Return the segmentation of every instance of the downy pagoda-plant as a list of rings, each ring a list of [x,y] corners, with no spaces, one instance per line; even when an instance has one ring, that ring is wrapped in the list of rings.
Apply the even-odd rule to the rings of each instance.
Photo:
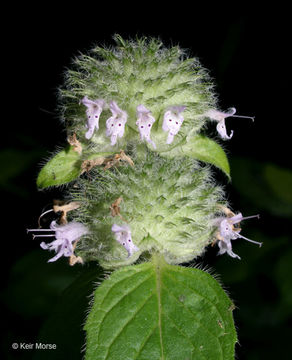
[[[166,359],[233,359],[236,336],[232,314],[234,306],[217,281],[209,274],[199,269],[183,266],[204,254],[208,247],[218,244],[220,254],[226,253],[235,258],[239,256],[232,251],[232,240],[240,238],[260,244],[241,235],[240,222],[248,218],[230,211],[222,185],[216,184],[213,175],[214,165],[230,177],[229,163],[219,143],[201,134],[207,122],[214,121],[219,135],[223,140],[231,139],[233,132],[228,135],[225,123],[226,117],[235,117],[235,107],[223,112],[217,109],[217,101],[210,76],[196,58],[191,58],[178,46],[167,48],[158,39],[138,38],[134,40],[125,40],[115,35],[116,46],[107,48],[97,46],[87,54],[77,57],[71,70],[67,70],[64,85],[59,92],[59,110],[68,135],[68,146],[54,155],[40,171],[37,182],[40,189],[56,186],[64,186],[64,201],[53,204],[47,212],[55,212],[59,219],[52,222],[49,229],[29,229],[35,237],[54,238],[53,243],[41,242],[41,248],[57,253],[49,261],[55,261],[63,256],[68,258],[71,265],[95,261],[112,274],[95,291],[94,301],[85,324],[86,336],[86,359]]]

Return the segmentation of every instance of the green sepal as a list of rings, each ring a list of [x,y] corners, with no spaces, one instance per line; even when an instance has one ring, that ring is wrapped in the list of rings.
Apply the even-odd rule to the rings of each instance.
[[[215,166],[224,172],[230,180],[230,168],[227,156],[222,147],[213,140],[209,138],[202,135],[197,135],[189,139],[184,139],[180,144],[169,151],[160,153],[163,156],[170,157],[183,156],[187,156],[207,163],[211,164]]]
[[[232,313],[234,306],[232,302],[215,279],[210,275],[202,270],[166,264],[162,259],[157,256],[150,262],[123,268],[112,273],[96,290],[93,304],[85,325],[87,336],[86,360],[150,360],[170,360],[193,359],[228,360],[234,360],[234,348],[237,340]]]
[[[37,181],[37,186],[41,189],[46,188],[52,186],[56,186],[65,184],[70,182],[76,179],[80,175],[81,171],[81,162],[82,164],[81,156],[79,153],[73,150],[73,146],[69,146],[58,153],[50,160],[46,164],[41,170],[38,176]]]

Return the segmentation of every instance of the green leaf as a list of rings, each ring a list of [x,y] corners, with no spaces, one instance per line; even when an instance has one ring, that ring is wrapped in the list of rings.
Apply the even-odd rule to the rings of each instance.
[[[204,162],[209,163],[217,167],[221,170],[230,178],[230,168],[228,160],[226,154],[220,145],[214,141],[206,137],[201,135],[197,135],[186,142],[185,141],[180,145],[167,152],[163,152],[162,155],[167,156],[179,156],[179,155],[191,157]]]
[[[126,267],[113,273],[96,291],[93,305],[85,326],[87,334],[87,341],[86,360],[185,360],[189,359],[228,360],[234,359],[234,349],[236,337],[232,313],[234,306],[220,286],[209,274],[198,269],[168,265],[161,259],[154,257],[152,262]]]
[[[38,176],[37,181],[37,186],[40,188],[45,188],[51,186],[55,186],[65,184],[76,179],[80,175],[81,171],[81,156],[75,151],[74,151],[72,145],[61,151],[50,160],[41,170]]]

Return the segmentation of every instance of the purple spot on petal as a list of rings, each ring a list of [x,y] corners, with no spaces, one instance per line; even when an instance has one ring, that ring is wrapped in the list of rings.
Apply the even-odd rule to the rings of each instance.
[[[121,126],[121,123],[119,123],[119,126]]]
[[[151,124],[148,124],[148,127],[151,127]]]
[[[178,122],[175,123],[178,124]]]
[[[143,128],[143,126],[140,127]]]
[[[128,242],[131,242],[131,239],[128,239]]]
[[[114,126],[114,124],[113,124],[110,126]]]
[[[169,119],[170,123],[172,120],[173,119]]]

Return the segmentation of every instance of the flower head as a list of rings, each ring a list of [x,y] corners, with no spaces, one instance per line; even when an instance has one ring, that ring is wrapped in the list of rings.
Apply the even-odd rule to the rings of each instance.
[[[116,224],[113,224],[112,228],[112,232],[114,232],[115,237],[118,242],[126,249],[128,253],[128,257],[130,257],[134,253],[140,249],[132,243],[131,232],[129,226],[125,225],[120,226]]]
[[[220,218],[216,219],[218,227],[217,240],[218,238],[219,253],[220,255],[226,253],[232,257],[240,259],[240,257],[234,253],[233,253],[232,249],[231,240],[234,240],[238,238],[242,238],[248,241],[259,245],[261,247],[262,243],[251,240],[245,237],[240,234],[241,229],[238,227],[234,227],[234,225],[239,223],[243,220],[256,217],[260,217],[258,215],[243,217],[241,213],[238,214],[228,218],[229,217]]]
[[[171,144],[174,140],[174,136],[178,133],[184,120],[184,118],[182,114],[181,113],[185,110],[185,106],[175,106],[171,107],[165,112],[163,122],[162,129],[166,132],[168,132],[167,144]]]
[[[140,135],[141,140],[145,139],[146,141],[152,145],[155,150],[157,148],[156,147],[155,143],[151,140],[150,135],[151,130],[152,126],[155,121],[155,119],[151,114],[150,110],[148,110],[143,104],[137,106],[137,116],[138,120],[136,122]]]
[[[50,243],[42,242],[40,245],[42,249],[49,250],[53,250],[58,254],[52,258],[47,262],[54,262],[62,256],[67,257],[73,255],[74,251],[73,243],[78,240],[80,237],[89,233],[88,229],[82,224],[77,222],[72,222],[65,225],[57,225],[56,221],[52,221],[50,225],[50,229],[28,229],[28,231],[39,232],[55,232],[55,234],[43,235],[34,235],[34,237],[54,237],[57,239]]]
[[[95,129],[98,130],[99,128],[99,118],[102,111],[105,105],[105,101],[101,99],[93,100],[88,99],[85,95],[81,102],[87,107],[86,113],[87,115],[87,122],[86,126],[88,130],[85,135],[86,138],[89,139],[92,137]]]
[[[233,135],[233,131],[232,129],[230,135],[227,135],[227,132],[225,124],[225,118],[230,117],[250,118],[250,119],[254,120],[254,118],[253,117],[245,116],[234,115],[236,111],[237,110],[233,107],[229,109],[228,108],[227,112],[223,112],[213,109],[208,110],[204,115],[208,117],[212,120],[214,120],[218,122],[216,128],[218,132],[222,139],[227,140],[231,139]]]
[[[112,115],[106,122],[106,129],[107,127],[106,134],[107,136],[111,137],[111,146],[115,145],[117,141],[117,137],[121,138],[124,134],[125,128],[125,124],[127,121],[127,117],[128,117],[127,113],[119,108],[115,101],[111,101],[109,105]]]

